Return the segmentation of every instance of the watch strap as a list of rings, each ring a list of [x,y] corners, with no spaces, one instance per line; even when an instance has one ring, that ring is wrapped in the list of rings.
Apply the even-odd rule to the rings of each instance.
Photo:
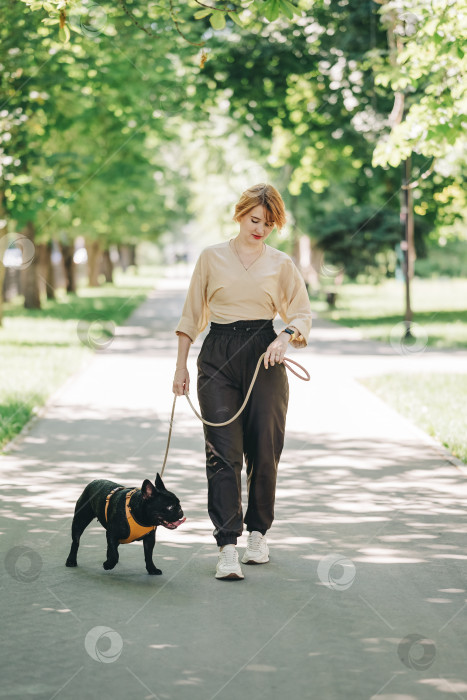
[[[295,335],[295,331],[288,327],[284,329],[283,328],[283,333],[284,332],[290,335],[290,340],[292,340]]]

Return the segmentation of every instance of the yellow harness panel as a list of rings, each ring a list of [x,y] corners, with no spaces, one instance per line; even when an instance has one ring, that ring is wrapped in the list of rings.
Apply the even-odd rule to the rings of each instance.
[[[156,526],[142,526],[133,517],[129,503],[132,496],[138,489],[134,489],[126,494],[125,509],[125,513],[127,521],[129,525],[130,531],[129,537],[125,539],[120,539],[119,542],[123,544],[132,542],[141,538],[150,532],[156,529]],[[106,499],[105,512],[105,518],[107,522],[107,515],[110,498],[115,492],[122,489],[124,487],[118,487],[109,493]]]

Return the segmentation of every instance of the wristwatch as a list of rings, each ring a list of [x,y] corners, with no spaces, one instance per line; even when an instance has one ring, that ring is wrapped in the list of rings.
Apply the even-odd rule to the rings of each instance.
[[[284,329],[283,330],[283,331],[291,336],[289,340],[289,342],[294,339],[295,335],[295,331],[292,329],[288,327]]]

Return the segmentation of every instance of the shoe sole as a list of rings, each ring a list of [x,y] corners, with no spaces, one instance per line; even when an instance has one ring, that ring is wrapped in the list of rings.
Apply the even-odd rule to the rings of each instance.
[[[269,559],[268,559],[264,561],[257,561],[252,559],[248,560],[246,560],[242,559],[242,564],[251,565],[259,565],[264,564],[269,562]]]
[[[230,573],[230,574],[218,576],[216,573],[215,578],[218,580],[243,580],[245,576],[239,576],[238,574],[234,573]]]

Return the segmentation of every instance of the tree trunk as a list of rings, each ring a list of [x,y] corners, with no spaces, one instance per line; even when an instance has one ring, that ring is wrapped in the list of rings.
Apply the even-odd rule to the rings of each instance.
[[[0,189],[0,328],[3,324],[3,288],[5,276],[5,268],[3,264],[3,259],[4,253],[7,247],[7,240],[6,235],[7,229],[7,225],[5,213],[3,205],[3,193]]]
[[[403,179],[401,203],[401,221],[404,225],[404,238],[400,244],[404,255],[405,297],[405,314],[406,338],[411,337],[411,325],[413,314],[411,304],[410,284],[413,277],[415,255],[413,229],[413,196],[409,185],[411,172],[411,156],[403,162]],[[389,54],[389,61],[393,67],[397,69],[397,60],[404,47],[402,40],[397,34],[396,29],[397,17],[394,10],[387,14],[389,22],[387,31]],[[404,93],[400,91],[395,91],[393,107],[388,119],[389,123],[392,129],[404,120],[407,107]],[[383,0],[377,0],[381,5]]]
[[[304,234],[299,237],[297,241],[295,257],[297,266],[303,276],[308,291],[312,290],[315,291],[320,289],[322,270],[324,258],[324,251],[315,246],[313,247],[311,239],[308,235]]]
[[[45,244],[41,244],[37,246],[38,260],[38,267],[40,271],[39,277],[45,292],[48,300],[55,300],[55,285],[54,272],[51,258],[52,248],[52,241]]]
[[[409,187],[407,201],[407,228],[408,226],[407,234],[409,257],[409,265],[408,269],[410,280],[413,280],[414,274],[414,268],[416,257],[414,234],[414,217],[413,194],[413,187]],[[412,176],[412,159],[410,155],[407,161],[408,167],[406,178],[407,185],[410,183]]]
[[[3,288],[5,277],[5,268],[2,261],[3,257],[4,250],[2,245],[0,245],[0,328],[3,324]]]
[[[33,222],[29,221],[26,225],[22,232],[23,238],[18,241],[22,248],[23,252],[22,287],[24,298],[24,308],[29,309],[40,309],[41,307],[37,272],[38,260],[37,252],[34,247],[35,229]]]
[[[74,244],[68,244],[60,243],[60,248],[62,256],[63,269],[65,280],[65,285],[67,293],[76,293],[76,271],[75,264],[73,260],[74,250]]]
[[[136,268],[136,245],[134,244],[130,244],[129,247],[129,262],[130,266],[135,266]]]
[[[49,241],[46,246],[47,254],[46,281],[47,299],[51,300],[55,300],[55,288],[56,284],[55,277],[55,272],[54,267],[52,261],[52,256],[53,246],[52,241]]]
[[[109,283],[113,283],[113,264],[111,259],[110,252],[107,247],[102,254],[102,271],[105,276],[105,281]]]
[[[324,257],[324,251],[316,245],[311,244],[310,251],[310,266],[307,272],[307,276],[306,281],[313,290],[319,290],[321,286],[321,277],[323,273]]]
[[[125,272],[130,264],[130,255],[129,246],[125,244],[118,245],[119,258],[121,269]]]
[[[414,240],[413,199],[412,190],[409,185],[411,176],[411,157],[409,156],[403,163],[404,172],[403,177],[403,208],[401,217],[404,223],[404,239],[401,244],[404,255],[405,298],[405,314],[404,318],[406,327],[406,337],[411,337],[411,326],[413,315],[411,304],[411,283],[413,279],[415,255]]]
[[[101,253],[99,241],[87,241],[86,244],[88,268],[88,285],[91,287],[95,287],[99,286],[99,277]]]

